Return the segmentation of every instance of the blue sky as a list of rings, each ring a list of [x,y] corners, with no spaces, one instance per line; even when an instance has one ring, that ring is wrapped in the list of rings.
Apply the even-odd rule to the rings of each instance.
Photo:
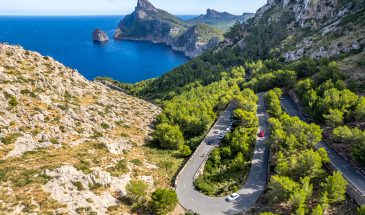
[[[0,15],[122,15],[127,14],[134,10],[137,0],[0,0]],[[207,8],[215,9],[219,11],[224,11],[236,14],[241,14],[244,12],[255,12],[257,9],[265,4],[268,0],[149,0],[157,7],[166,10],[171,13],[178,14],[192,15],[205,13]]]

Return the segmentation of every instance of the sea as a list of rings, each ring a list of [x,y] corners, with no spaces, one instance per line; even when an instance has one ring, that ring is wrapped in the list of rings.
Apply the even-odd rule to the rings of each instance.
[[[174,51],[165,45],[138,41],[128,41],[114,40],[113,37],[114,30],[123,16],[24,16],[0,16],[0,43],[6,43],[14,45],[19,45],[28,50],[36,51],[46,56],[50,56],[67,66],[77,70],[88,79],[91,80],[98,76],[106,76],[125,83],[133,83],[152,78],[156,78],[189,60],[183,53]],[[97,28],[103,30],[109,35],[110,41],[106,43],[96,43],[92,41],[92,32]],[[194,16],[178,16],[186,20]]]

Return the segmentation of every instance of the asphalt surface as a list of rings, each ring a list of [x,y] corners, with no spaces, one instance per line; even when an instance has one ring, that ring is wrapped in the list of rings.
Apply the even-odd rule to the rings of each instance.
[[[320,141],[315,147],[318,149],[323,147],[327,152],[330,159],[330,162],[334,168],[341,172],[344,177],[365,197],[365,176],[358,171],[348,162],[342,157],[334,150],[324,142]],[[290,116],[298,116],[302,120],[306,122],[305,118],[303,117],[295,103],[287,96],[283,96],[281,99],[281,104],[286,111]]]
[[[219,145],[220,141],[218,139],[219,134],[227,129],[232,119],[232,113],[234,108],[233,104],[229,105],[225,111],[220,115],[217,121],[190,160],[184,167],[176,181],[176,191],[181,205],[186,209],[197,213],[201,215],[211,215],[232,214],[236,214],[246,210],[253,206],[260,197],[265,188],[267,182],[268,164],[268,145],[264,143],[268,140],[270,129],[269,131],[268,117],[267,115],[263,97],[264,93],[258,94],[259,99],[257,114],[259,121],[259,129],[265,131],[265,138],[258,138],[256,144],[249,175],[243,187],[237,192],[240,196],[237,200],[230,202],[226,201],[226,197],[210,197],[203,194],[196,190],[193,185],[194,176],[213,148]],[[206,144],[211,141],[215,142],[211,145]]]

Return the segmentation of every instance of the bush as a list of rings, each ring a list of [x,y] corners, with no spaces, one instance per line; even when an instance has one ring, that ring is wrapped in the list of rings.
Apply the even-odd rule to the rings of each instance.
[[[140,208],[145,206],[147,201],[147,194],[146,190],[148,189],[148,185],[143,181],[139,180],[132,180],[126,185],[127,196],[133,204],[133,208]]]
[[[72,183],[77,189],[79,191],[85,190],[85,189],[80,181],[72,181]]]
[[[151,202],[151,209],[155,215],[163,215],[167,214],[172,211],[173,211],[178,201],[177,196],[174,190],[158,188],[156,191],[152,193]]]
[[[15,96],[11,96],[9,101],[9,105],[13,108],[17,106],[18,104],[17,98]]]
[[[101,123],[101,127],[104,129],[108,129],[111,127],[106,123]]]
[[[109,172],[110,172],[112,176],[114,176],[118,177],[129,172],[128,165],[128,164],[127,160],[124,159],[120,160],[113,166],[115,167],[109,168]]]

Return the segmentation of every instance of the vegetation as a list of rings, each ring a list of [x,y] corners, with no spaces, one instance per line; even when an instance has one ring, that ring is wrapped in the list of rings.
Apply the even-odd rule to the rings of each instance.
[[[272,127],[271,145],[274,156],[274,169],[276,174],[271,177],[268,187],[269,187],[268,196],[272,203],[289,202],[293,211],[297,214],[305,214],[308,209],[309,199],[318,198],[321,203],[312,209],[312,214],[321,214],[327,209],[329,204],[343,201],[345,197],[347,182],[340,173],[336,172],[322,181],[326,174],[322,165],[330,161],[325,150],[321,149],[314,151],[311,149],[322,137],[320,127],[314,124],[307,124],[296,117],[291,117],[286,114],[284,114],[277,118],[270,118],[269,120]],[[322,192],[321,196],[314,196],[313,187],[318,187],[320,184],[322,188]],[[267,94],[268,99],[277,98],[274,90]]]
[[[333,137],[334,141],[342,143],[350,146],[352,154],[352,156],[358,160],[363,165],[365,165],[365,131],[363,131],[358,128],[350,128],[347,126],[341,126],[343,127],[338,127],[333,130]]]
[[[147,197],[147,192],[148,186],[144,181],[138,180],[132,180],[126,185],[127,196],[132,204],[132,208],[136,209],[141,208],[146,206],[148,200]]]
[[[151,202],[151,209],[155,215],[163,215],[167,214],[172,211],[175,207],[178,201],[176,193],[173,190],[169,189],[165,189],[159,188],[154,192],[152,193]]]
[[[256,116],[256,108],[257,98],[252,90],[246,89],[242,91],[239,99],[237,99],[237,107],[239,108],[234,111],[235,128],[225,136],[220,147],[213,150],[210,154],[204,169],[203,175],[198,178],[194,183],[197,189],[208,195],[221,196],[238,190],[241,185],[244,181],[249,166],[247,161],[251,160],[252,153],[256,139],[258,120]]]

